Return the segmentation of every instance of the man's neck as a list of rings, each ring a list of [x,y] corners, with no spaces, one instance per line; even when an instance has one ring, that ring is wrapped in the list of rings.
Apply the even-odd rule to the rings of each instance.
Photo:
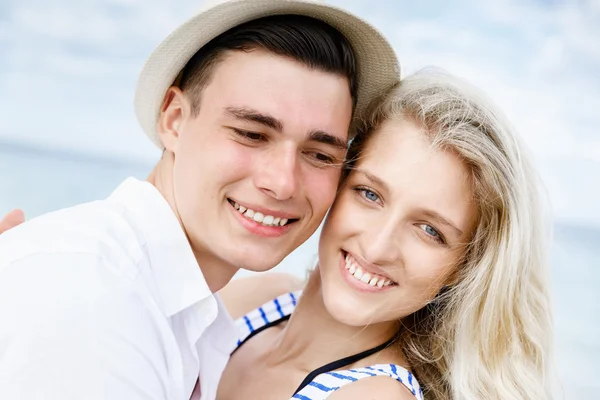
[[[239,268],[232,265],[214,256],[211,252],[203,250],[197,249],[192,246],[195,257],[211,292],[216,293],[229,283]]]
[[[239,268],[228,263],[213,254],[209,249],[193,244],[192,243],[185,229],[176,205],[173,186],[173,154],[164,151],[162,158],[150,174],[147,179],[162,195],[170,206],[190,244],[198,265],[211,292],[216,293],[226,285],[233,277]]]

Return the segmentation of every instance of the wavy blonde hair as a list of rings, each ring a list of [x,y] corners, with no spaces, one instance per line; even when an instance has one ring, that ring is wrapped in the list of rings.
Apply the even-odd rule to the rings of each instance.
[[[372,134],[386,120],[404,120],[413,122],[420,126],[436,148],[451,150],[460,157],[469,168],[479,214],[479,221],[465,254],[457,268],[454,283],[445,289],[428,305],[403,321],[400,344],[413,372],[422,385],[426,399],[545,399],[550,397],[553,329],[549,292],[549,269],[547,258],[549,231],[543,209],[542,187],[524,148],[503,115],[469,85],[440,71],[431,70],[419,72],[405,79],[372,107],[356,138],[351,144],[347,158],[347,170],[351,170]]]

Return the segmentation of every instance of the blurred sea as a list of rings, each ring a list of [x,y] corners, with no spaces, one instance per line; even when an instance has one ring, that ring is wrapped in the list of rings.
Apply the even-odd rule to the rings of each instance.
[[[600,228],[578,226],[566,223],[556,223],[555,228],[555,239],[552,251],[553,290],[555,313],[557,360],[558,373],[566,399],[589,399],[600,398],[600,308]],[[144,180],[153,164],[66,152],[50,151],[26,146],[0,142],[0,216],[14,208],[22,208],[30,218],[52,210],[106,197],[124,179],[130,175]],[[315,262],[317,237],[315,235],[276,268],[303,276],[307,268]]]

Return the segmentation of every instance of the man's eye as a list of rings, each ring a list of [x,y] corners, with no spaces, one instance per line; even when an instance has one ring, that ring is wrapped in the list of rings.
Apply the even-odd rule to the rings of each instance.
[[[266,138],[262,134],[253,132],[236,129],[233,129],[236,134],[244,139],[257,142],[262,141]]]
[[[329,164],[334,162],[334,158],[328,155],[321,153],[317,153],[314,153],[314,157],[319,161],[324,163],[328,163]]]
[[[335,159],[335,158],[327,154],[316,151],[305,151],[305,155],[310,158],[311,161],[315,164],[319,166],[329,166],[334,164],[336,160]]]

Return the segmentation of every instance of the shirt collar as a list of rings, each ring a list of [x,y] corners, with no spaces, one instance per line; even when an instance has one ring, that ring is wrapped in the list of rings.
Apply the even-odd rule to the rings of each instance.
[[[215,342],[215,346],[228,355],[235,349],[239,335],[236,323],[231,317],[225,305],[218,294],[215,294],[218,310],[218,316],[212,325],[211,328],[218,332]]]
[[[143,249],[147,254],[150,267],[164,313],[170,317],[204,299],[212,296],[211,292],[194,255],[188,240],[179,222],[170,206],[163,196],[151,183],[133,178],[128,178],[109,196],[108,201],[121,206],[142,241]]]

